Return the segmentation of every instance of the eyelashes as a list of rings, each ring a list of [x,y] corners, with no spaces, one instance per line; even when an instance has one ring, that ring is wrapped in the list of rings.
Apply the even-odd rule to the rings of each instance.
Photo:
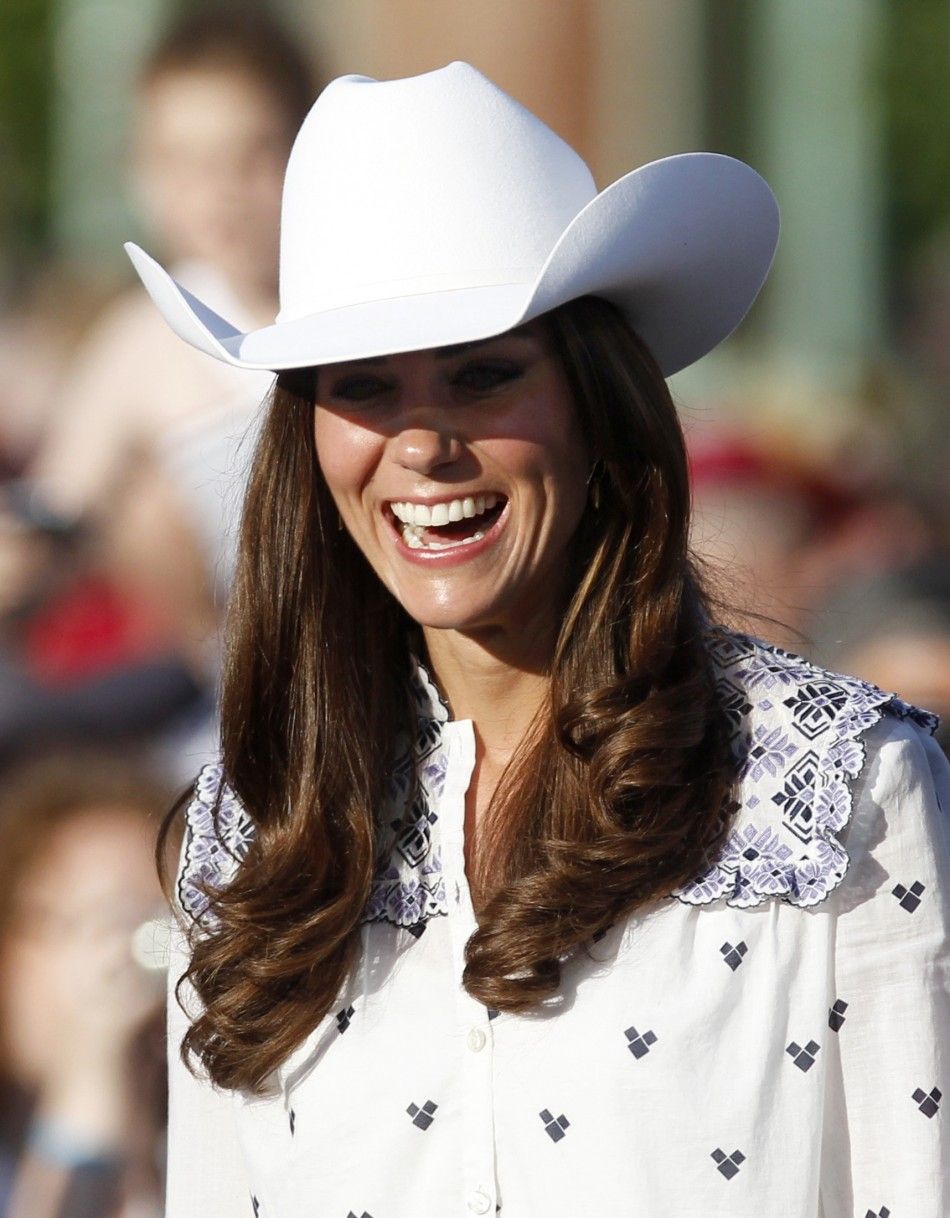
[[[391,391],[392,386],[381,378],[375,376],[353,375],[344,378],[333,383],[330,388],[331,398],[357,403],[370,400]]]
[[[460,394],[475,397],[486,396],[503,387],[518,380],[524,375],[525,365],[516,361],[493,359],[479,359],[465,363],[449,376],[448,384]],[[387,377],[369,373],[356,373],[338,378],[329,386],[331,398],[351,404],[371,403],[389,397],[398,391],[399,386],[397,381]]]

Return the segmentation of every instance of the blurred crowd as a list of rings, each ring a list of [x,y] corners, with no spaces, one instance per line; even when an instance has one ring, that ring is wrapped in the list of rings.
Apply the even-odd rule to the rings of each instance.
[[[175,797],[216,749],[215,691],[243,480],[270,375],[238,372],[191,349],[173,336],[138,286],[104,297],[94,276],[49,266],[0,318],[0,922],[0,1218],[152,1218],[161,1208],[163,1100],[161,936],[166,907],[155,876],[153,849],[157,825]],[[950,239],[908,284],[887,365],[870,370],[866,390],[846,393],[766,367],[719,396],[685,410],[695,501],[694,546],[727,621],[840,670],[853,672],[939,713],[950,711],[950,590],[943,412],[950,387]],[[319,88],[308,57],[262,5],[190,5],[154,48],[139,72],[130,170],[153,249],[184,286],[248,329],[269,322],[276,312],[278,214],[284,164],[293,134]]]
[[[164,1081],[162,934],[168,918],[153,859],[157,826],[181,789],[216,751],[215,694],[220,663],[220,631],[231,575],[243,480],[270,375],[240,373],[200,355],[174,337],[140,289],[126,288],[104,301],[94,278],[51,267],[0,321],[0,824],[0,1214],[15,1218],[154,1218],[161,1212]],[[272,321],[277,309],[277,240],[283,172],[292,137],[319,89],[307,57],[294,38],[259,5],[187,5],[139,71],[130,171],[153,248],[185,286],[250,328]]]

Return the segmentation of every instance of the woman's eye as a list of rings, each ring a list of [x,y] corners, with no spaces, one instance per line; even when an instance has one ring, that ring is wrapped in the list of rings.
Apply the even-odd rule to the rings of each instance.
[[[369,375],[351,375],[331,385],[331,394],[333,398],[350,402],[367,402],[390,391],[390,384],[380,377]]]
[[[478,393],[489,392],[520,377],[524,370],[520,364],[504,361],[480,361],[463,366],[452,379],[453,384],[465,390]]]

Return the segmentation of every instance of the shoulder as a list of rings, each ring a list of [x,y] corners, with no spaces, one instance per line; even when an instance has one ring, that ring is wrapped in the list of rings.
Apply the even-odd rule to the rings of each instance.
[[[193,795],[185,811],[185,824],[176,887],[176,895],[181,909],[194,921],[206,921],[210,889],[219,889],[232,879],[254,838],[255,831],[253,821],[225,780],[221,763],[213,763],[202,768],[196,780]]]
[[[848,869],[847,830],[854,810],[856,793],[871,758],[886,740],[911,740],[935,731],[937,718],[858,678],[826,671],[799,656],[741,634],[719,629],[710,634],[709,646],[718,692],[729,721],[738,777],[734,823],[719,858],[699,877],[677,890],[676,897],[690,904],[705,904],[719,899],[738,907],[754,906],[774,896],[804,908],[818,904],[838,886]]]

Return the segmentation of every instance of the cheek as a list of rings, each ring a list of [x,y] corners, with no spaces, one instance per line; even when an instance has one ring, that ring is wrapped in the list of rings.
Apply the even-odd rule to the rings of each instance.
[[[505,439],[496,442],[498,459],[510,470],[528,475],[529,481],[544,484],[544,495],[552,497],[566,516],[579,517],[587,498],[587,482],[591,459],[573,404],[566,394],[555,391],[531,403],[521,414],[518,429],[511,429]]]
[[[340,504],[361,494],[367,483],[372,477],[381,455],[382,442],[379,436],[351,421],[318,407],[314,415],[314,442],[318,464],[334,499]]]

